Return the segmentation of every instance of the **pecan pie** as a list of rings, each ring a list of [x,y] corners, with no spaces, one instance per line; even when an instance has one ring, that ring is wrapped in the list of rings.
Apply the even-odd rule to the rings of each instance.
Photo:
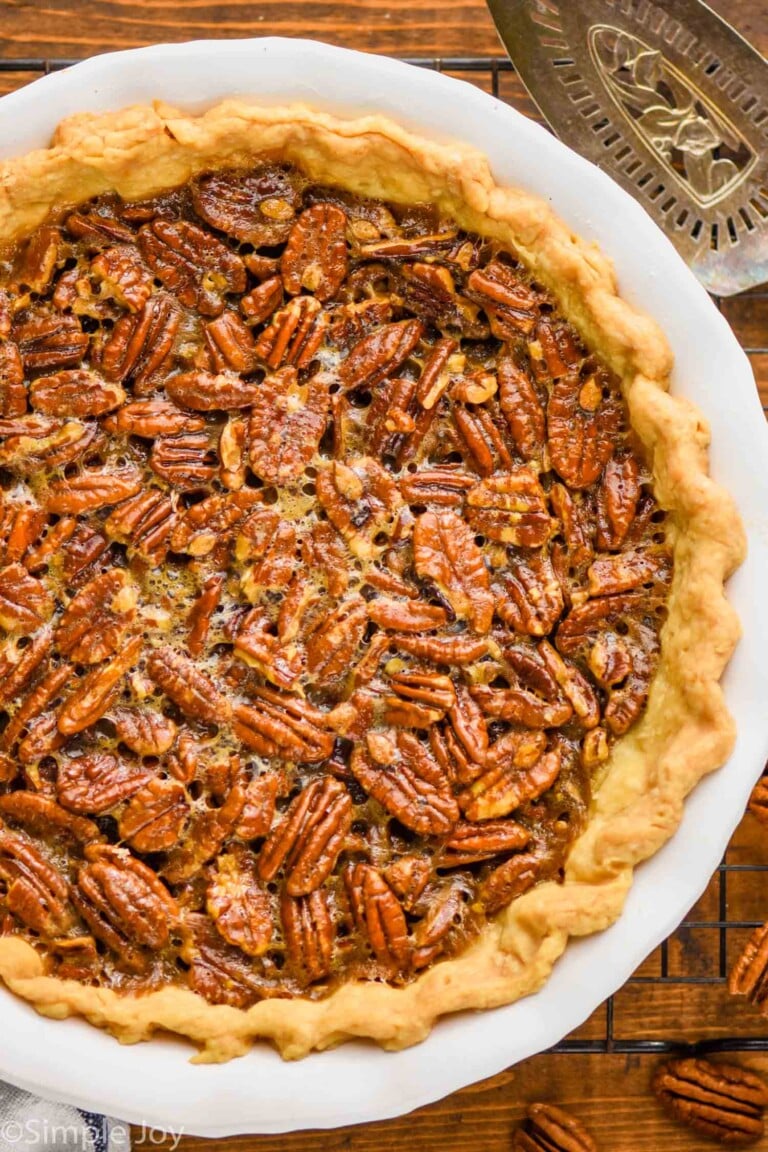
[[[227,104],[196,120],[149,108],[62,125],[51,149],[4,165],[0,217],[7,243],[0,266],[0,972],[9,987],[52,1016],[79,1013],[131,1040],[163,1027],[193,1037],[209,1059],[226,1059],[266,1035],[291,1057],[360,1034],[395,1048],[422,1038],[440,1012],[505,1003],[540,986],[569,936],[599,930],[618,916],[634,866],[674,830],[686,791],[726,756],[733,734],[716,682],[738,632],[721,585],[742,554],[741,529],[729,499],[706,478],[706,431],[694,410],[664,392],[669,356],[659,331],[617,297],[608,265],[534,199],[495,186],[480,156],[413,138],[385,120],[339,122],[318,114]]]

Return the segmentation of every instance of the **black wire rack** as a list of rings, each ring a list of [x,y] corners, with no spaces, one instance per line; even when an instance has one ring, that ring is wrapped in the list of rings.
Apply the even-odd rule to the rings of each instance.
[[[707,906],[710,916],[690,915],[629,981],[625,988],[640,985],[666,986],[679,989],[682,995],[687,986],[710,986],[717,990],[725,988],[731,961],[729,942],[737,934],[742,938],[763,921],[729,918],[728,879],[738,873],[765,874],[768,891],[768,864],[730,864],[725,856],[711,882],[706,900],[700,901],[698,907]],[[762,1030],[764,1034],[702,1040],[695,1043],[645,1037],[623,1038],[617,1028],[617,1001],[621,992],[606,1001],[599,1037],[567,1038],[550,1050],[556,1053],[596,1054],[604,1053],[649,1055],[689,1049],[700,1053],[737,1050],[744,1051],[768,1052],[768,1022]],[[510,100],[505,81],[514,70],[509,58],[500,57],[406,57],[401,59],[414,66],[450,74],[481,85],[495,97]],[[0,58],[0,75],[16,74],[22,83],[35,75],[47,75],[78,63],[76,59],[31,57],[27,58]],[[672,963],[672,956],[687,954],[694,954],[695,964]],[[768,347],[747,348],[749,355],[768,355]],[[699,939],[699,944],[691,948],[691,940]],[[719,308],[722,301],[714,298]]]

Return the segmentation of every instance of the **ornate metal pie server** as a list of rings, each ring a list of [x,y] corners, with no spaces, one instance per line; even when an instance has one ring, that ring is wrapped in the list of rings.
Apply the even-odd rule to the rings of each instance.
[[[531,96],[559,138],[605,170],[639,200],[668,235],[706,289],[727,296],[768,281],[768,64],[739,34],[699,0],[678,0],[672,5],[639,0],[488,0],[499,34]]]

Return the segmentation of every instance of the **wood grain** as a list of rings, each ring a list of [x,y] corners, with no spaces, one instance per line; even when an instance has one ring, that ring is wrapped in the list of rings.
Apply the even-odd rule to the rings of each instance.
[[[407,56],[497,56],[501,49],[483,0],[259,0],[231,0],[227,3],[120,0],[2,0],[0,31],[0,59],[75,57],[158,42],[176,42],[200,37],[307,36],[358,49]],[[272,1137],[246,1137],[216,1141],[219,1152],[459,1152],[509,1152],[511,1135],[528,1101],[551,1100],[573,1109],[593,1131],[603,1152],[700,1152],[706,1144],[668,1120],[647,1089],[658,1055],[625,1055],[615,1051],[604,1054],[544,1054],[405,1117],[364,1126]],[[640,966],[634,978],[614,999],[613,1034],[615,1044],[645,1038],[694,1042],[720,1037],[735,1040],[766,1036],[768,1025],[751,1007],[726,995],[721,979],[748,931],[707,926],[681,928]],[[688,916],[699,924],[717,922],[724,908],[731,920],[758,921],[768,916],[768,887],[765,876],[751,872],[729,872],[724,883],[718,874]],[[723,313],[747,349],[768,349],[768,291],[759,290],[723,303]],[[768,11],[762,0],[709,0],[764,53],[768,51]],[[729,847],[728,862],[735,866],[768,865],[768,838],[752,817],[746,817]],[[500,74],[499,96],[530,116],[536,114],[516,75]],[[598,1041],[606,1035],[607,1017],[604,1004],[570,1038],[581,1042]],[[768,352],[749,352],[763,405],[768,407]],[[35,72],[0,73],[0,95],[35,78]],[[768,1075],[768,1057],[741,1052],[733,1058]],[[179,1152],[206,1152],[211,1143],[188,1135],[179,1143]],[[134,1129],[134,1145],[139,1148],[172,1148],[172,1136],[159,1145]],[[488,90],[488,76],[453,73]],[[684,983],[711,977],[719,983]]]

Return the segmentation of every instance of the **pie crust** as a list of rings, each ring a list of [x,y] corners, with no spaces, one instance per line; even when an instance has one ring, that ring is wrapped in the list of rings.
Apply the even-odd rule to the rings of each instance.
[[[244,1053],[256,1039],[271,1039],[284,1057],[294,1059],[354,1037],[367,1037],[392,1050],[422,1041],[440,1014],[507,1004],[540,988],[571,937],[606,929],[620,914],[637,864],[657,851],[679,825],[685,796],[703,776],[723,763],[732,748],[735,733],[718,681],[738,639],[739,625],[722,586],[744,557],[745,539],[734,503],[707,475],[708,427],[691,403],[667,392],[672,355],[658,326],[619,297],[611,263],[597,248],[574,235],[540,198],[495,184],[484,156],[466,147],[426,140],[377,115],[345,121],[304,107],[261,107],[229,100],[196,118],[166,106],[135,107],[104,115],[80,114],[60,124],[49,147],[0,166],[0,232],[9,242],[30,233],[57,205],[75,205],[112,189],[128,200],[147,197],[180,185],[202,170],[249,164],[256,155],[278,157],[295,165],[313,179],[341,186],[352,193],[399,202],[432,202],[466,229],[510,245],[555,298],[565,315],[620,377],[631,420],[653,471],[655,496],[669,514],[674,571],[660,661],[643,718],[617,744],[596,789],[588,824],[569,852],[564,883],[546,882],[526,893],[489,923],[463,954],[435,965],[404,988],[369,982],[342,985],[325,999],[263,1000],[247,1010],[210,1004],[194,992],[172,987],[136,996],[44,975],[43,959],[20,937],[0,937],[0,975],[11,990],[54,1019],[78,1014],[127,1043],[147,1039],[158,1029],[188,1037],[199,1046],[196,1061],[224,1061]]]

